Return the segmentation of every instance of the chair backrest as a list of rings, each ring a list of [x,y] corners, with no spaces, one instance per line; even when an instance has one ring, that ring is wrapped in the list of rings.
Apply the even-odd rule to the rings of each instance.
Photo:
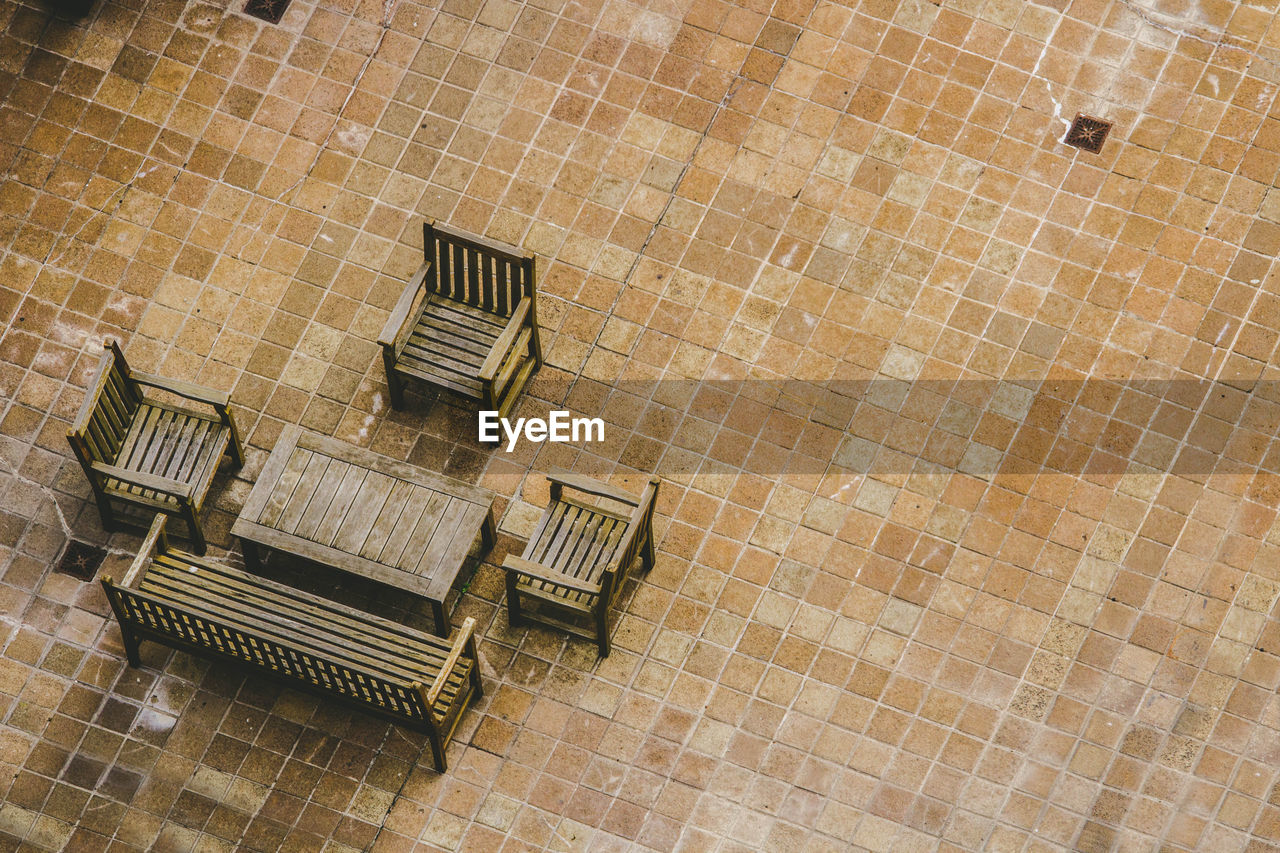
[[[451,299],[506,317],[512,315],[523,297],[534,295],[536,259],[531,253],[441,226],[429,221],[424,224],[424,257],[435,266],[434,282],[438,293]]]
[[[141,390],[131,377],[128,365],[115,341],[107,340],[94,378],[86,391],[86,395],[75,422],[68,432],[68,439],[84,467],[88,470],[90,462],[114,463],[133,418],[142,400]]]

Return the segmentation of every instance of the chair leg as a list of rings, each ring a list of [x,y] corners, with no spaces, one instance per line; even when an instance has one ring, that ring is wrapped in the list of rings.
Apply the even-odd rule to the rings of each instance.
[[[653,568],[656,560],[656,554],[653,539],[652,527],[651,526],[646,530],[642,541],[641,554],[641,558],[643,567],[646,572]]]
[[[99,493],[97,503],[103,528],[108,532],[114,532],[117,528],[114,512],[110,509],[110,499],[105,494]]]
[[[596,627],[597,641],[600,657],[608,657],[611,649],[611,644],[608,627],[608,609],[606,604],[596,608],[594,615],[594,619]]]
[[[466,646],[465,653],[473,660],[468,674],[472,687],[471,701],[479,700],[484,694],[480,669],[480,661],[475,640],[474,633],[469,639]]]
[[[388,385],[389,401],[392,408],[398,410],[404,407],[404,382],[395,372],[393,359],[384,352],[384,367]]]
[[[244,453],[242,440],[237,426],[231,414],[229,408],[226,413],[225,422],[229,429],[230,433],[230,438],[228,444],[228,451],[236,468],[242,467],[244,463]]]
[[[207,548],[207,543],[196,514],[194,505],[187,503],[182,506],[182,516],[189,527],[189,537],[192,543],[195,554],[202,556],[206,554]]]

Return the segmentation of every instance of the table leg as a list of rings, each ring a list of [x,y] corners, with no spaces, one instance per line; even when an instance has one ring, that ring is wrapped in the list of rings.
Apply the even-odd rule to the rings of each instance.
[[[482,557],[490,551],[496,543],[496,525],[494,519],[492,507],[487,511],[481,526],[481,532],[482,548],[480,556]]]
[[[261,556],[257,544],[247,539],[242,537],[240,541],[245,558],[246,568],[255,573],[259,573],[261,568]]]
[[[442,637],[447,638],[450,632],[450,626],[448,618],[446,614],[443,601],[429,600],[429,603],[432,609],[435,629],[434,630],[436,635]]]

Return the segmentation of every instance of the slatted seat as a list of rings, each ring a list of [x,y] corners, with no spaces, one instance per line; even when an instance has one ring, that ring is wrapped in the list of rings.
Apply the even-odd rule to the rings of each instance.
[[[139,643],[143,639],[248,666],[300,687],[333,696],[428,734],[437,768],[445,770],[445,748],[468,701],[482,694],[472,617],[466,620],[451,642],[237,569],[171,548],[164,532],[165,516],[157,516],[138,556],[119,586],[108,576],[101,581],[120,626],[129,664],[140,666]]]
[[[534,370],[542,363],[535,304],[536,260],[532,254],[428,222],[424,226],[424,263],[408,283],[380,336],[392,407],[402,408],[405,378],[411,378],[454,391],[505,417]]]
[[[127,519],[115,510],[116,503],[143,508],[148,520],[156,511],[184,518],[196,550],[203,555],[207,544],[197,516],[223,457],[228,454],[237,468],[244,462],[242,445],[226,393],[131,370],[116,342],[108,340],[78,416],[66,435],[94,491],[104,528],[111,531]],[[178,404],[151,398],[144,391],[149,387],[179,398]],[[188,407],[189,402],[206,406],[212,413]]]
[[[659,479],[652,477],[639,498],[594,480],[558,470],[548,475],[551,499],[520,558],[509,555],[504,561],[509,619],[513,626],[531,618],[595,640],[603,657],[611,651],[608,615],[638,558],[647,571],[654,563],[652,517]],[[564,493],[565,486],[580,495],[606,499],[590,503]],[[606,505],[611,502],[624,511]]]
[[[448,388],[469,397],[483,399],[485,391],[480,376],[484,362],[502,334],[504,326],[492,313],[433,294],[426,299],[422,313],[398,359],[397,371]]]

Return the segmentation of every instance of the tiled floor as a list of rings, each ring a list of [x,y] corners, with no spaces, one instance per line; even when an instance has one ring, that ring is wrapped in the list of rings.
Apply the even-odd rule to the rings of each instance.
[[[1265,850],[1280,846],[1280,563],[1277,341],[1280,330],[1280,21],[1272,3],[1219,0],[796,0],[775,5],[695,0],[293,2],[277,26],[205,0],[97,0],[83,20],[58,17],[38,0],[3,0],[0,54],[0,680],[0,849],[45,850],[1031,850]],[[64,436],[105,337],[119,338],[135,366],[229,391],[250,449],[245,469],[217,480],[206,527],[219,557],[240,560],[228,528],[284,424],[293,423],[496,490],[502,534],[457,609],[481,622],[486,697],[463,718],[444,776],[432,772],[421,736],[222,666],[145,644],[143,669],[129,669],[100,586],[52,569],[68,536],[109,546],[102,573],[122,571],[140,538],[105,534]],[[391,412],[376,337],[420,255],[427,216],[538,253],[545,365],[518,414],[562,408],[608,420],[603,444],[486,446],[461,398],[426,394]],[[657,567],[625,593],[610,658],[550,630],[508,628],[499,563],[522,543],[547,496],[541,472],[558,464],[629,486],[660,473]],[[1078,112],[1115,122],[1100,155],[1059,141]]]

